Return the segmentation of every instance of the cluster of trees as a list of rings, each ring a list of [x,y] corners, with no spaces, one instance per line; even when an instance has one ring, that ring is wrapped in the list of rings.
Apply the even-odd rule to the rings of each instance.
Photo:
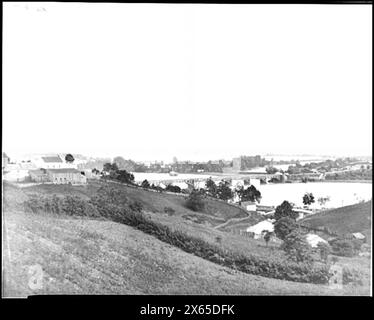
[[[110,179],[115,180],[116,180],[123,183],[133,184],[135,179],[134,175],[130,173],[125,170],[120,170],[115,162],[111,163],[110,164],[109,162],[104,164],[103,168],[103,172],[107,174],[104,176]]]
[[[284,201],[281,205],[277,206],[274,215],[275,222],[274,225],[274,232],[277,237],[283,241],[282,248],[286,253],[290,259],[299,262],[311,263],[313,261],[312,252],[311,248],[305,239],[305,235],[301,227],[296,221],[298,213],[293,210],[293,205],[287,201]]]
[[[303,204],[308,206],[309,205],[310,205],[315,202],[315,199],[313,194],[311,193],[305,193],[303,197]]]
[[[325,179],[328,180],[372,180],[372,168],[371,170],[369,166],[369,169],[365,169],[353,171],[341,172],[333,174],[330,174],[326,175]]]
[[[218,185],[210,178],[206,181],[205,188],[207,195],[226,201],[233,198],[235,194],[238,196],[240,202],[246,201],[259,202],[261,199],[261,193],[252,185],[245,189],[244,186],[240,186],[233,191],[231,188],[230,182],[224,180],[220,181]]]

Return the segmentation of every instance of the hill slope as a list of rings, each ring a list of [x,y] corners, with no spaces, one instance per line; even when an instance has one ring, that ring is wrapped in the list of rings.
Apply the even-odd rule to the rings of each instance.
[[[371,208],[372,202],[368,200],[368,202],[352,205],[330,210],[314,215],[303,220],[313,227],[325,226],[338,233],[343,234],[357,232],[361,232],[365,233],[370,239],[371,229],[371,215],[372,217]]]
[[[217,265],[173,247],[128,226],[106,221],[65,218],[16,212],[9,212],[6,217],[4,232],[4,246],[3,257],[5,270],[3,282],[5,296],[23,296],[31,294],[248,294],[343,294],[347,292],[335,292],[326,286],[307,284],[271,279],[242,273]],[[30,278],[29,269],[36,265],[40,265],[43,271],[42,285],[40,289],[32,290],[29,286]]]

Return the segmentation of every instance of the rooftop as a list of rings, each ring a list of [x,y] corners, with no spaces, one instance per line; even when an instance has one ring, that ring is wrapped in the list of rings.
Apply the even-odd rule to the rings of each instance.
[[[63,162],[61,158],[58,156],[45,156],[47,157],[42,157],[42,160],[47,163],[61,163]]]
[[[47,169],[48,172],[55,173],[80,173],[80,171],[76,169],[72,168],[64,168],[60,169]]]

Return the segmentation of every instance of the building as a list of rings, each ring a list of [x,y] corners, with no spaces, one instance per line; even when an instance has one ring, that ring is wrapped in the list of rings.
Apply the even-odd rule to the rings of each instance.
[[[248,211],[256,211],[257,209],[257,204],[255,202],[247,201],[243,201],[242,203],[241,201],[241,206],[247,210]]]
[[[363,233],[357,232],[356,233],[352,233],[353,237],[356,239],[360,240],[364,240],[366,238],[365,235],[361,234]]]
[[[61,169],[49,169],[45,171],[47,172],[49,179],[49,181],[55,184],[85,184],[87,183],[87,179],[85,175],[80,172],[79,170],[72,168],[65,168]]]
[[[251,226],[246,229],[246,232],[255,234],[254,235],[254,239],[258,239],[262,237],[263,233],[266,231],[270,232],[274,232],[274,227],[273,220],[268,219],[260,222],[255,225]]]
[[[34,160],[35,164],[40,168],[49,169],[54,169],[73,168],[77,169],[77,164],[75,161],[72,163],[66,162],[63,155],[54,154],[56,155],[49,155],[41,156]]]
[[[31,181],[36,182],[42,183],[45,182],[49,182],[49,177],[47,173],[46,169],[38,169],[34,170],[29,170],[29,174],[30,178]]]
[[[51,169],[46,169],[42,168],[35,170],[29,170],[29,174],[31,181],[41,183],[65,184],[87,184],[87,177],[78,170],[73,168]]]
[[[315,234],[310,233],[306,235],[306,240],[311,247],[315,248],[317,247],[319,243],[323,243],[327,244],[328,242],[316,234]]]

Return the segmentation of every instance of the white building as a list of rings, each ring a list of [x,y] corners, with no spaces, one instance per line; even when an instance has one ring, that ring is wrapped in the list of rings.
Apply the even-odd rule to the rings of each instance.
[[[245,230],[248,232],[254,233],[254,239],[260,239],[264,231],[273,232],[274,232],[274,227],[273,220],[268,219],[260,222],[257,224],[249,227]]]
[[[315,234],[310,233],[306,235],[306,240],[310,246],[314,248],[317,247],[319,243],[323,243],[327,244],[328,242],[319,236]]]
[[[50,155],[40,156],[34,159],[33,163],[34,162],[38,168],[51,169],[59,169],[70,168],[75,169],[77,168],[77,164],[76,162],[70,163],[65,161],[65,157],[62,155],[54,154],[56,155]]]

